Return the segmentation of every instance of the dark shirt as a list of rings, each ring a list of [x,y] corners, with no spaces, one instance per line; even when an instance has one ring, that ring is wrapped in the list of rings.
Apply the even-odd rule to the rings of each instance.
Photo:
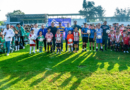
[[[44,29],[41,28],[38,32],[37,36],[38,35],[39,37],[39,32],[41,31],[43,36],[45,37],[46,33],[47,33],[47,29],[46,28]]]
[[[73,25],[72,28],[74,29],[76,27],[79,29],[77,30],[82,29],[82,27],[78,25]]]
[[[108,37],[108,33],[107,35],[106,31],[109,30],[109,26],[107,25],[102,25],[101,27],[103,31],[103,36],[104,36]]]
[[[50,26],[47,28],[50,28],[53,35],[55,35],[57,31],[57,28],[55,27]],[[54,38],[55,38],[55,37],[54,36]]]
[[[19,29],[19,32],[18,32],[20,36],[22,36],[21,27],[17,28]]]

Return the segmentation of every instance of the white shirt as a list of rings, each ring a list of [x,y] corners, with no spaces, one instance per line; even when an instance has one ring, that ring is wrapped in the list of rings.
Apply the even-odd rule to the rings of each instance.
[[[39,29],[40,28],[33,28],[34,30],[34,34],[37,36]]]
[[[4,29],[3,33],[1,34],[5,35],[5,41],[12,41],[12,37],[15,35],[13,30],[11,29],[6,30],[8,29]],[[9,37],[10,37],[10,38],[9,39]]]

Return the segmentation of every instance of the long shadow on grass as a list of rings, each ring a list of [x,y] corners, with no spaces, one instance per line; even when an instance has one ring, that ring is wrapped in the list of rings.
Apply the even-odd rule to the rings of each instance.
[[[2,61],[0,61],[0,81],[1,79],[0,85],[1,89],[6,89],[17,83],[21,80],[27,81],[41,73],[45,72],[45,74],[32,82],[31,82],[30,86],[32,87],[36,85],[37,85],[44,80],[49,76],[56,74],[54,73],[59,73],[59,75],[57,75],[54,77],[48,82],[45,83],[51,84],[52,82],[54,83],[59,79],[66,73],[68,73],[72,76],[65,78],[65,80],[57,87],[61,87],[61,88],[65,87],[69,84],[71,83],[70,89],[74,90],[75,89],[79,86],[83,79],[90,76],[93,72],[97,71],[98,67],[98,63],[101,63],[100,68],[103,68],[105,62],[108,62],[109,66],[108,66],[107,70],[111,70],[115,67],[113,66],[118,63],[119,65],[119,71],[126,70],[128,65],[129,67],[130,65],[130,60],[124,62],[122,59],[119,59],[119,61],[115,60],[120,57],[117,57],[112,60],[111,61],[111,57],[107,58],[104,57],[108,56],[112,56],[111,53],[103,53],[101,52],[100,54],[95,52],[84,52],[74,53],[76,54],[70,53],[65,52],[60,55],[54,54],[49,54],[45,53],[41,54],[37,54],[31,55],[27,54],[20,56],[15,57]],[[74,81],[73,83],[72,80],[74,77],[78,79]],[[9,76],[9,78],[7,79],[3,79],[7,77]],[[127,55],[126,57],[128,57]]]

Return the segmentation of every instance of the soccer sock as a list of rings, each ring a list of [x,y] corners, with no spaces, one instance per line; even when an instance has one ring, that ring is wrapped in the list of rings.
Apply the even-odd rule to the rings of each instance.
[[[73,51],[73,47],[71,47],[72,52]]]
[[[33,48],[33,52],[35,52],[35,45]]]
[[[41,52],[41,48],[39,46],[39,52]]]
[[[31,54],[32,47],[30,45],[30,52]]]
[[[98,50],[98,47],[96,47],[96,50]]]
[[[70,51],[70,48],[68,48],[68,51]]]
[[[16,51],[17,50],[17,46],[15,46]]]

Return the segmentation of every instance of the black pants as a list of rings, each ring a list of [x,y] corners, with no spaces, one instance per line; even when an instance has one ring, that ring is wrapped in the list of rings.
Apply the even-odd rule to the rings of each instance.
[[[128,51],[128,45],[125,44],[124,47],[124,51]]]
[[[46,38],[44,41],[44,46],[46,52]]]
[[[103,46],[105,43],[105,51],[107,48],[108,37],[107,36],[103,36]]]
[[[53,46],[52,47],[54,51],[55,49],[55,38],[53,38]]]
[[[25,36],[20,36],[20,43],[22,43],[24,47],[24,37]]]
[[[67,43],[67,39],[65,39],[66,43],[66,52],[68,47]]]
[[[38,38],[36,39],[37,49],[39,49],[39,43]]]

